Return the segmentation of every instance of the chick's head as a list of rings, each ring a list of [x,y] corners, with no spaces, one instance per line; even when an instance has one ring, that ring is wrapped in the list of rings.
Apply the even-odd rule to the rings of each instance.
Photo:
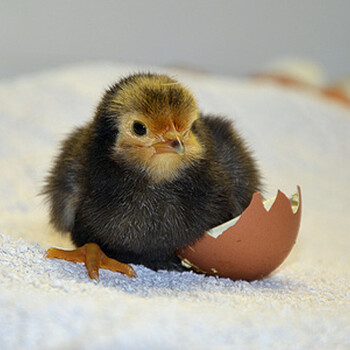
[[[190,92],[176,81],[166,75],[144,74],[137,74],[124,79],[111,89],[112,96],[109,100],[108,113],[115,122],[118,130],[118,134],[113,151],[115,157],[121,157],[146,171],[154,182],[159,182],[176,178],[182,169],[188,166],[194,161],[201,158],[203,153],[203,148],[192,128],[199,115],[195,99]]]

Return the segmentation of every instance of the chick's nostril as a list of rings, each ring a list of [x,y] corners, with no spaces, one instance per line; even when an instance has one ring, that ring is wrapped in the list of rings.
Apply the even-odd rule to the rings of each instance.
[[[177,140],[175,140],[171,142],[171,147],[175,148],[180,147],[180,142]]]
[[[170,143],[171,147],[175,149],[177,153],[183,155],[185,151],[185,147],[182,141],[178,139],[176,140],[174,140]]]

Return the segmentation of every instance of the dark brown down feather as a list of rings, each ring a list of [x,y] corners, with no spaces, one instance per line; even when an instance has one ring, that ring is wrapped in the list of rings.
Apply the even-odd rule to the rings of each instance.
[[[44,191],[49,203],[51,223],[60,231],[69,233],[74,243],[78,246],[93,242],[99,244],[103,251],[110,256],[127,263],[143,264],[153,269],[176,269],[180,266],[175,251],[181,247],[192,243],[203,235],[205,231],[238,215],[248,206],[254,192],[261,190],[260,177],[255,162],[241,137],[236,132],[231,122],[216,116],[206,116],[198,112],[195,100],[188,90],[167,76],[154,74],[136,74],[122,80],[107,90],[97,109],[93,120],[72,132],[64,142],[47,179]],[[155,158],[141,152],[149,150],[141,146],[147,137],[158,137],[170,124],[184,135],[185,155],[155,155],[162,160],[152,164]],[[137,137],[124,128],[131,114],[143,119],[149,133],[144,137]],[[163,167],[163,163],[168,165],[162,173],[157,167]],[[185,150],[192,150],[188,156]]]

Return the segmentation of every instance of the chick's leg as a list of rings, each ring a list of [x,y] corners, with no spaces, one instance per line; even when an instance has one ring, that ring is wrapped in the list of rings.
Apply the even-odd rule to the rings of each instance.
[[[45,257],[50,258],[55,258],[62,259],[73,262],[81,262],[85,264],[88,271],[89,275],[92,279],[99,280],[99,268],[102,268],[110,270],[114,272],[121,272],[131,277],[136,276],[134,269],[129,265],[110,258],[105,254],[97,244],[93,243],[88,243],[83,246],[74,250],[70,251],[55,248],[51,248],[45,253]]]

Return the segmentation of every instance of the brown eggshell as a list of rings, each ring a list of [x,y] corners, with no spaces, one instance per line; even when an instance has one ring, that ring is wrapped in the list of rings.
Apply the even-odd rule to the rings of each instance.
[[[294,214],[291,205],[291,201],[280,190],[270,210],[266,210],[263,204],[261,193],[255,193],[250,204],[235,223],[224,231],[216,238],[206,232],[203,237],[193,244],[180,249],[177,253],[185,266],[192,267],[197,271],[212,275],[217,275],[221,277],[228,277],[234,280],[242,279],[247,281],[263,278],[276,269],[287,257],[296,241],[301,219],[301,191],[298,185],[298,208]]]

